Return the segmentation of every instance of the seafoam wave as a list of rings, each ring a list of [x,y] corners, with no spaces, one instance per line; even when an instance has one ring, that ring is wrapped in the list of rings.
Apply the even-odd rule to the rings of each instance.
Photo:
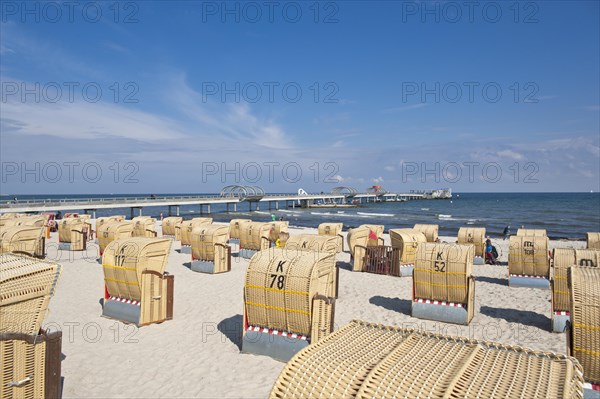
[[[387,217],[394,217],[395,215],[396,214],[382,213],[373,213],[361,212],[357,212],[358,215],[370,216],[374,216],[376,217],[380,216]]]
[[[370,216],[364,215],[349,214],[341,213],[321,212],[312,212],[309,214],[319,216],[328,216],[347,217],[364,218],[368,218]]]

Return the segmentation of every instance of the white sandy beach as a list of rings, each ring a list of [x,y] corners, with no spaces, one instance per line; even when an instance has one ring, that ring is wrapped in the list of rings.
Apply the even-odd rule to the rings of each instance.
[[[57,251],[57,232],[47,243],[48,257],[65,266],[43,326],[52,330],[59,328],[63,331],[62,354],[63,397],[126,398],[170,397],[233,398],[266,398],[284,364],[267,357],[243,354],[239,352],[242,333],[243,283],[248,260],[232,257],[232,272],[216,275],[194,273],[183,264],[190,261],[190,255],[177,253],[180,244],[174,243],[166,271],[175,276],[173,320],[140,328],[102,317],[101,301],[104,291],[102,266],[97,261],[97,245],[91,244],[86,252]],[[351,272],[348,253],[337,254],[340,266],[339,297],[336,303],[335,326],[341,326],[353,319],[425,329],[441,333],[495,341],[546,351],[566,353],[565,335],[550,332],[550,291],[525,288],[508,288],[507,280],[508,241],[494,240],[504,266],[474,266],[476,285],[475,316],[469,327],[411,318],[411,279]],[[550,248],[561,247],[584,248],[585,242],[551,241]],[[316,229],[291,228],[289,234],[316,233]],[[454,242],[456,237],[441,237],[441,241]]]

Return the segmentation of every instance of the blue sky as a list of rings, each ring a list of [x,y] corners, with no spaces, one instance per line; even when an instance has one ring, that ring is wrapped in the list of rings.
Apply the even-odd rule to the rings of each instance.
[[[0,42],[2,194],[214,192],[229,184],[256,184],[270,191],[327,191],[336,186],[352,186],[362,190],[377,183],[392,191],[446,187],[459,191],[600,191],[600,14],[598,1],[490,2],[227,2],[163,1],[51,3],[2,1]]]

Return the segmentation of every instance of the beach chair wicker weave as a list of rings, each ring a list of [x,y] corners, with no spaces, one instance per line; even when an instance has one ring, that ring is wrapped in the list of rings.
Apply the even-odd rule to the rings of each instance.
[[[501,344],[440,335],[395,327],[390,327],[359,321],[352,321],[327,337],[296,354],[284,367],[270,393],[270,399],[297,398],[452,398],[486,399],[525,398],[539,399],[578,398],[583,397],[583,380],[581,376],[581,367],[575,359],[564,355],[539,352]]]
[[[173,294],[173,276],[165,272],[172,239],[136,237],[112,241],[106,248],[103,254],[102,263],[107,294],[104,302],[103,311],[104,316],[134,323],[140,326],[152,323],[161,322],[172,318]]]
[[[162,224],[162,235],[165,236],[175,236],[176,234],[176,229],[178,225],[180,227],[183,221],[183,217],[167,217],[163,219]]]
[[[235,239],[239,240],[241,237],[242,226],[244,223],[253,222],[249,219],[232,219],[230,222],[230,232],[229,230],[230,239]]]
[[[54,293],[62,269],[59,264],[26,256],[7,253],[0,255],[0,332],[8,332],[28,334],[37,334],[40,328],[51,297]]]
[[[571,295],[571,323],[570,330],[567,334],[568,353],[578,359],[583,368],[584,379],[593,384],[600,385],[600,267],[570,267],[568,271],[568,279]]]
[[[44,237],[45,227],[31,227],[22,225],[20,226],[8,227],[6,226],[0,227],[0,253],[11,252],[24,254],[29,256],[33,256],[41,258],[45,257],[45,239]]]
[[[366,248],[376,246],[383,245],[384,241],[383,237],[384,227],[383,225],[362,225],[354,229],[350,229],[347,234],[347,240],[349,249],[353,263],[353,271],[364,271],[364,260],[366,253]]]
[[[527,286],[535,288],[540,288],[549,289],[550,263],[548,253],[549,241],[547,236],[538,235],[536,236],[511,236],[509,240],[509,254],[508,259],[509,285],[514,286]]]
[[[547,233],[545,229],[525,229],[519,228],[516,235],[519,236],[527,236],[542,237],[546,237]]]
[[[73,217],[67,218],[61,220],[58,226],[59,244],[59,248],[64,250],[79,251],[85,250],[88,238],[92,231],[91,226],[86,219],[77,217]]]
[[[157,236],[156,225],[156,219],[152,218],[148,216],[139,216],[132,219],[131,221],[133,224],[133,237],[143,237],[152,238]]]
[[[229,237],[229,226],[223,225],[203,225],[193,229],[191,237],[191,248],[192,260],[191,269],[195,271],[210,273],[219,273],[231,271],[231,249],[227,244]]]
[[[118,222],[122,222],[126,219],[124,215],[113,215],[115,216],[100,217],[96,219],[96,222],[95,227],[97,232],[101,230],[100,229],[105,223],[117,221]]]
[[[318,235],[333,236],[337,237],[337,253],[344,251],[344,242],[342,233],[343,227],[343,223],[321,223],[318,227]]]
[[[419,244],[427,242],[427,240],[424,234],[413,229],[393,229],[389,231],[392,248],[393,247],[399,250],[400,271],[402,276],[412,276],[414,264],[416,260],[416,255]]]
[[[419,232],[421,232],[425,235],[427,242],[433,243],[437,242],[438,238],[439,225],[435,224],[415,224],[413,228],[415,230]]]
[[[119,239],[124,239],[129,238],[133,236],[133,230],[134,226],[132,221],[109,221],[104,223],[98,228],[97,233],[97,238],[99,247],[99,251],[100,255],[102,255],[108,244],[113,241]]]
[[[458,232],[458,239],[456,243],[466,245],[474,245],[475,249],[474,256],[485,257],[485,252],[486,228],[461,227]]]
[[[194,218],[190,220],[183,221],[181,224],[181,245],[191,247],[191,246],[192,231],[197,227],[208,225],[212,224],[213,220],[212,218],[198,217],[199,218]],[[189,253],[191,253],[191,248],[190,249]]]
[[[567,282],[568,267],[577,266],[600,267],[600,250],[588,250],[570,249],[556,248],[553,252],[553,307],[555,311],[570,311],[571,305],[569,288]]]
[[[595,249],[600,250],[600,232],[587,232],[586,235],[587,249]]]
[[[240,225],[240,256],[249,259],[257,252],[271,247],[271,243],[270,236],[272,227],[270,223],[256,222],[245,222]]]
[[[273,248],[256,253],[252,258],[246,272],[244,291],[244,337],[248,335],[249,326],[253,332],[257,328],[267,329],[273,336],[267,338],[275,339],[279,336],[276,332],[286,332],[283,338],[293,337],[298,339],[283,339],[278,343],[267,344],[267,347],[259,348],[261,341],[253,337],[249,340],[243,339],[242,352],[266,354],[281,360],[291,357],[288,347],[301,348],[296,343],[317,342],[333,330],[334,299],[326,296],[333,279],[333,271],[331,265],[334,254],[304,251],[288,251],[284,248]],[[269,353],[269,348],[274,350]]]

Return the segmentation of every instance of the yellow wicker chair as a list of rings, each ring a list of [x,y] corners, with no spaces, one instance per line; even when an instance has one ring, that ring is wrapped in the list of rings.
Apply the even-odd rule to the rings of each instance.
[[[509,240],[509,257],[508,261],[509,281],[509,286],[516,287],[526,287],[533,288],[550,289],[550,263],[548,254],[549,242],[548,237],[539,233],[535,233],[539,235],[524,236],[524,235],[511,236]]]
[[[367,247],[372,247],[382,245],[384,244],[383,234],[384,230],[384,225],[362,225],[357,228],[348,230],[347,239],[351,257],[351,262],[353,266],[353,271],[363,271],[364,267],[364,259]]]
[[[95,225],[97,233],[105,223],[117,221],[118,222],[122,222],[126,219],[124,215],[113,215],[115,216],[100,217],[96,219],[96,223]]]
[[[191,247],[192,231],[197,227],[204,226],[212,224],[213,220],[212,218],[198,217],[190,220],[183,221],[181,224],[180,231],[181,253],[191,254]]]
[[[227,272],[231,270],[231,248],[227,243],[229,239],[229,226],[223,225],[203,225],[193,229],[191,237],[191,270],[198,272],[213,274]]]
[[[334,277],[331,265],[334,254],[304,251],[289,251],[284,248],[272,248],[258,252],[253,256],[246,272],[244,291],[244,326],[242,344],[242,352],[271,356],[276,359],[286,361],[299,350],[326,337],[333,329],[335,299],[326,295]]]
[[[439,227],[437,224],[415,224],[413,228],[415,230],[424,234],[427,240],[427,242],[434,243],[438,241],[438,237]]]
[[[156,219],[152,218],[148,216],[139,216],[132,219],[131,221],[133,224],[133,237],[141,237],[152,238],[157,236],[156,225]]]
[[[102,255],[106,247],[111,242],[118,239],[124,239],[129,238],[133,236],[133,222],[129,221],[109,221],[104,223],[98,228],[97,232],[97,236],[99,248],[99,254]]]
[[[86,249],[87,242],[91,235],[92,230],[90,225],[84,218],[74,217],[70,217],[61,220],[58,226],[59,242],[59,249],[63,250],[78,251],[82,251]]]
[[[271,247],[271,232],[272,226],[270,223],[256,222],[247,222],[241,224],[239,256],[244,258],[249,259],[257,252]]]
[[[519,236],[523,236],[530,237],[528,236],[541,237],[546,237],[547,233],[545,229],[523,229],[519,228],[516,235]]]
[[[486,230],[485,228],[469,227],[461,227],[458,232],[458,238],[457,243],[463,245],[473,245],[475,248],[475,255],[474,264],[483,265],[485,262],[485,250]]]
[[[318,234],[326,236],[335,236],[337,239],[337,252],[339,253],[344,251],[344,242],[342,233],[343,227],[343,223],[321,223],[318,227]]]
[[[140,326],[172,319],[173,305],[173,276],[165,272],[165,268],[170,251],[171,239],[159,238],[134,237],[130,238],[112,241],[105,249],[102,259],[106,291],[103,309],[103,316],[129,322]]]
[[[183,218],[181,217],[167,217],[162,220],[162,235],[165,236],[176,236],[176,231],[177,227],[181,228],[181,223],[183,222]]]
[[[588,232],[587,234],[586,232],[587,249],[593,249],[600,250],[600,232]]]
[[[4,226],[0,228],[0,253],[10,252],[23,254],[40,258],[45,258],[45,236],[44,238],[45,227],[38,227],[18,226],[10,227]]]
[[[544,399],[583,398],[583,382],[581,366],[574,358],[559,354],[531,350],[502,344],[434,334],[429,332],[368,323],[361,321],[352,321],[327,337],[297,353],[286,365],[274,384],[269,397],[273,399],[300,398],[442,398],[497,399],[511,398]]]
[[[411,229],[393,229],[389,231],[392,247],[399,250],[399,276],[412,276],[413,272],[414,264],[416,260],[417,249],[419,244],[427,242],[427,240],[424,233]]]

